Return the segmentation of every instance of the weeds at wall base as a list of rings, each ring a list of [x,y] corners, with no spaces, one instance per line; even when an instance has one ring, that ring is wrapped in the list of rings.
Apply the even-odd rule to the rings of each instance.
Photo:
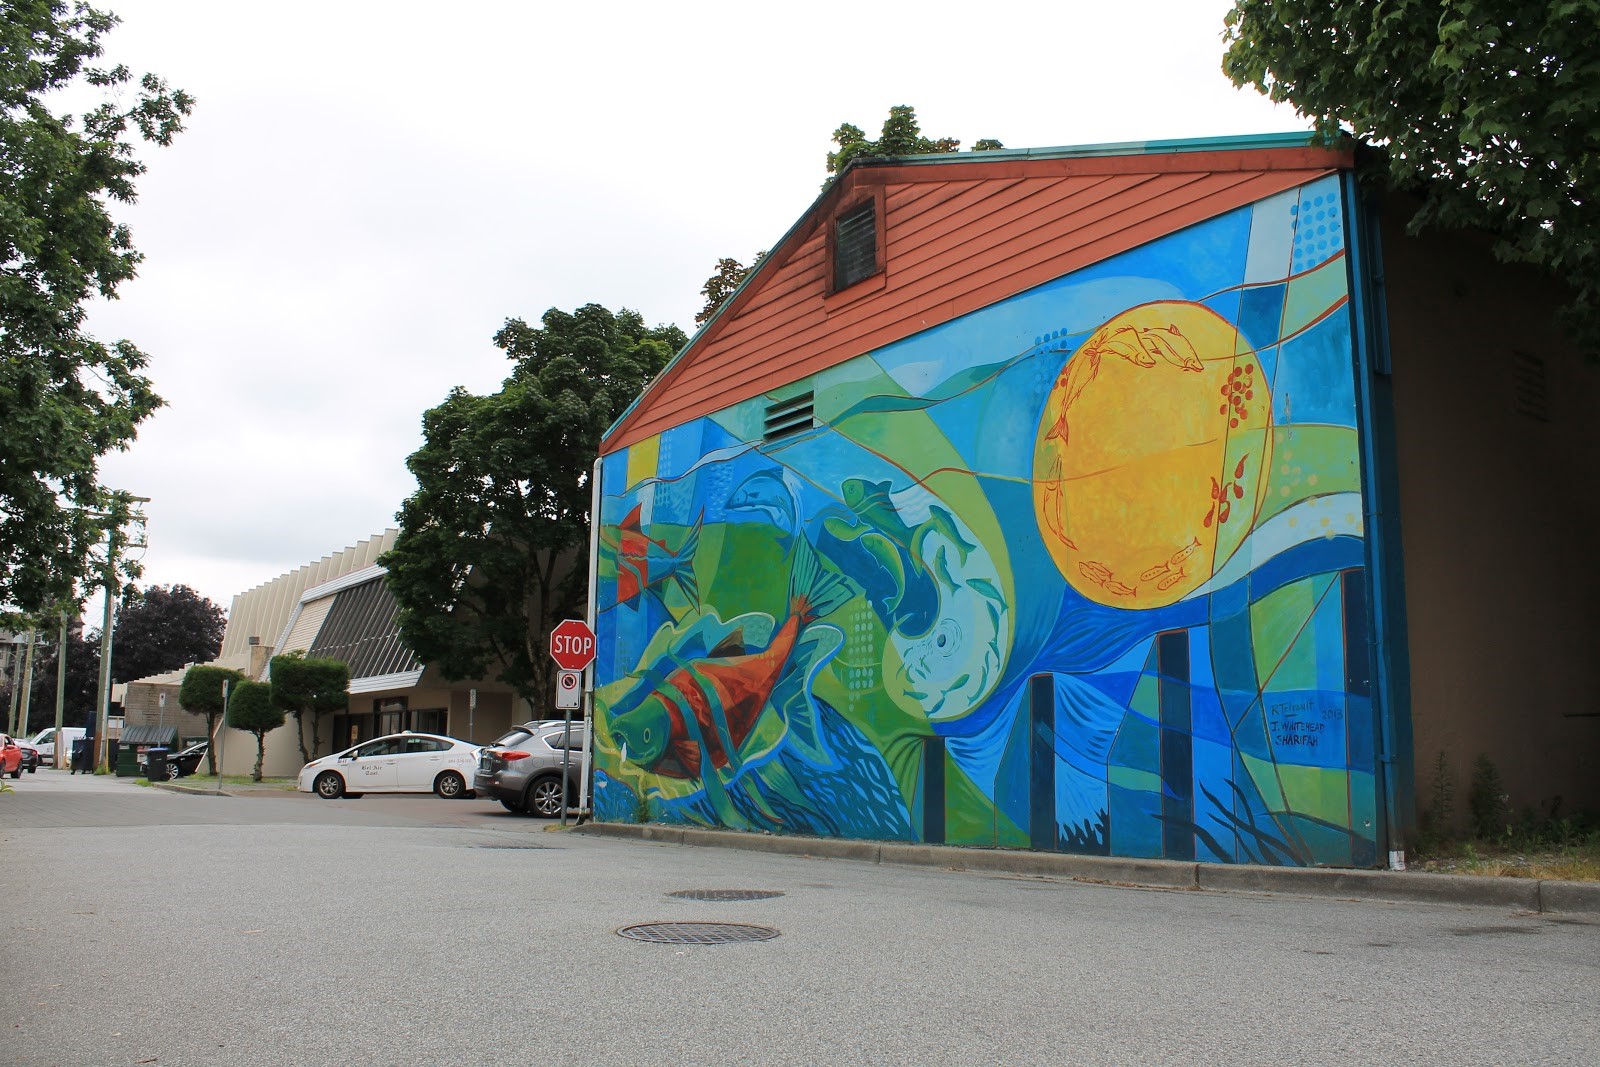
[[[1433,872],[1600,882],[1600,818],[1589,814],[1564,815],[1560,796],[1544,801],[1542,810],[1530,807],[1514,814],[1495,765],[1485,753],[1474,762],[1468,794],[1469,833],[1463,836],[1455,831],[1455,778],[1443,750],[1436,757],[1430,792],[1431,806],[1422,813],[1409,864],[1414,868]]]

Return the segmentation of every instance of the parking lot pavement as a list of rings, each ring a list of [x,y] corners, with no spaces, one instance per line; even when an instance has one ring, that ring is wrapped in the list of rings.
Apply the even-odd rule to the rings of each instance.
[[[556,822],[508,813],[498,803],[476,799],[443,800],[431,794],[369,795],[360,798],[325,801],[310,794],[278,789],[242,790],[236,795],[182,793],[147,784],[143,779],[74,774],[64,771],[42,769],[15,781],[5,780],[15,791],[0,797],[0,830],[54,827],[262,824],[285,823],[358,826],[423,826],[469,828],[520,833],[540,832]]]
[[[102,782],[95,793],[34,790],[0,797],[0,897],[27,904],[0,945],[0,1062],[28,1067],[99,1064],[181,1067],[521,1063],[899,1065],[1323,1064],[1356,1067],[1423,1055],[1429,1064],[1593,1064],[1600,924],[1495,909],[1133,889],[1066,881],[561,834],[492,832],[500,826],[542,829],[544,821],[488,818],[487,805],[422,797],[333,803],[304,798],[190,796]],[[645,943],[619,936],[620,928],[643,922],[753,924],[777,936],[722,944]],[[93,818],[70,828],[38,825],[44,805],[72,802]],[[440,812],[478,807],[477,829],[427,823]],[[115,825],[122,811],[146,824]]]

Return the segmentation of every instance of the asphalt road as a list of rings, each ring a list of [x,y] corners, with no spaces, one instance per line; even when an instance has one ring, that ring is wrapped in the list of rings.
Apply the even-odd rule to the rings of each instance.
[[[1395,1064],[1595,1064],[1600,1058],[1600,923],[1479,908],[1133,889],[555,834],[486,802],[374,797],[330,803],[303,796],[233,798],[171,794],[124,781],[40,771],[0,798],[0,894],[13,921],[0,947],[0,1064],[85,1065],[694,1064]],[[650,921],[725,921],[773,926],[780,936],[752,944],[658,945],[618,937],[619,926]],[[683,889],[763,889],[783,894],[766,900],[703,902],[668,896]]]

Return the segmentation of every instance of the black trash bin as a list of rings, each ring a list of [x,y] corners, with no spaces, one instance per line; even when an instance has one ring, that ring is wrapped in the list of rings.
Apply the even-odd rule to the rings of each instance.
[[[146,778],[151,781],[164,781],[168,779],[168,749],[164,747],[155,747],[146,750]]]
[[[94,770],[91,764],[92,741],[87,738],[74,738],[71,745],[71,773],[90,773]]]

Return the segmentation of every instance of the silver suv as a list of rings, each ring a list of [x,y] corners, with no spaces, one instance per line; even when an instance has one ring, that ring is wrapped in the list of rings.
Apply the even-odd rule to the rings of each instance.
[[[473,786],[479,797],[491,797],[498,800],[508,811],[550,818],[562,813],[562,773],[564,757],[568,763],[566,806],[573,809],[578,805],[582,755],[587,726],[584,721],[574,721],[568,738],[563,720],[547,720],[526,723],[513,728],[481,751]]]

